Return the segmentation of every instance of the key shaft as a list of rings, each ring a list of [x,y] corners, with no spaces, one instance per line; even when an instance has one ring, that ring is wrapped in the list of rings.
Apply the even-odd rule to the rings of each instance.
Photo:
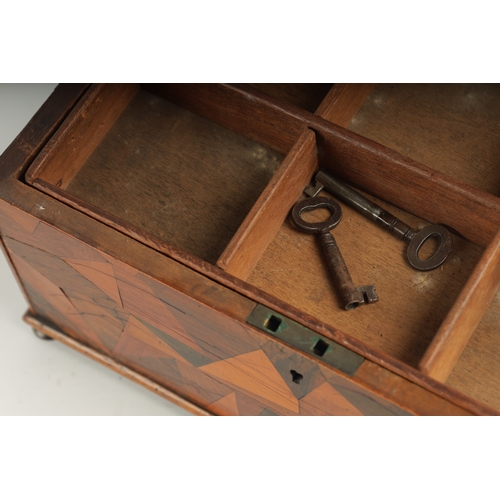
[[[364,299],[363,295],[354,284],[351,277],[339,248],[333,236],[330,232],[323,232],[318,234],[318,238],[327,264],[331,274],[334,278],[345,309],[352,310],[364,303]]]
[[[409,226],[381,207],[330,174],[324,171],[319,171],[315,177],[315,186],[306,188],[306,194],[313,196],[317,194],[324,188],[337,198],[366,217],[393,234],[403,240],[410,241],[415,233]]]
[[[452,241],[451,234],[444,226],[436,225],[429,226],[420,231],[416,231],[398,218],[330,174],[324,171],[319,171],[315,177],[315,183],[306,188],[305,193],[310,196],[315,196],[324,188],[341,201],[398,238],[408,243],[407,256],[408,262],[416,269],[422,271],[428,271],[439,267],[446,259],[451,251]],[[432,256],[427,259],[423,260],[418,257],[418,253],[423,244],[431,237],[436,237],[439,241],[438,247]]]
[[[374,285],[356,287],[353,282],[339,248],[330,230],[337,226],[341,219],[342,213],[341,207],[338,203],[331,199],[323,197],[316,197],[303,200],[295,205],[292,211],[292,219],[296,226],[304,232],[317,235],[326,263],[333,278],[337,286],[343,305],[346,310],[352,310],[363,304],[368,304],[378,301],[378,297],[375,291]],[[330,218],[323,222],[315,223],[305,221],[302,217],[303,212],[317,209],[320,208],[328,208],[332,214]]]

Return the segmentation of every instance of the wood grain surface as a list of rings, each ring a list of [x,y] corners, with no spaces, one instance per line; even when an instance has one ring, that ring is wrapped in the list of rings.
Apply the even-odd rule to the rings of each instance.
[[[500,175],[499,168],[500,146],[498,135],[500,119],[500,84],[378,84],[350,124],[349,129],[389,147],[440,172],[444,173],[494,195],[500,196]]]
[[[500,225],[500,199],[404,156],[397,152],[364,138],[318,116],[294,106],[272,99],[267,95],[247,86],[213,85],[147,85],[147,89],[226,128],[283,153],[287,153],[307,126],[315,131],[320,165],[370,193],[430,222],[447,224],[464,237],[485,247],[491,241]],[[146,148],[147,153],[155,156],[154,148]],[[251,208],[252,202],[239,221],[240,223]],[[122,216],[128,207],[120,207]],[[220,253],[209,261],[214,262]],[[146,153],[139,148],[141,156]],[[465,211],[469,217],[461,216]],[[167,101],[160,101],[167,107]]]
[[[498,319],[500,315],[500,294],[497,292],[494,298],[447,379],[446,384],[451,387],[470,396],[480,402],[491,407],[499,408],[500,394],[500,339],[498,335]]]
[[[102,249],[108,255],[120,261],[126,262],[130,269],[138,269],[182,294],[192,298],[197,302],[201,302],[220,314],[243,322],[251,310],[251,304],[259,302],[312,329],[377,363],[401,377],[410,380],[432,394],[436,394],[475,414],[495,414],[495,410],[478,403],[464,395],[432,380],[414,369],[332,326],[322,322],[300,310],[241,281],[206,263],[202,266],[194,258],[188,259],[182,255],[177,256],[184,265],[179,265],[176,261],[166,258],[161,254],[46,196],[18,183],[12,183],[8,190],[2,193],[12,202],[32,212],[35,220],[42,220],[51,226],[55,224],[64,233],[73,235],[79,242],[87,242],[88,246]],[[41,233],[44,238],[38,238],[36,245],[54,251],[54,247],[60,248],[63,255],[67,253],[66,245],[54,244]],[[11,222],[9,232],[15,239],[24,239],[20,225]],[[195,275],[208,277],[200,282],[192,279]],[[192,267],[199,269],[199,273],[192,274]],[[215,286],[218,282],[223,286]],[[392,401],[397,405],[397,399]]]
[[[390,395],[378,395],[364,389],[362,384],[326,366],[321,366],[307,355],[299,353],[246,324],[231,318],[90,246],[1,202],[0,217],[4,243],[25,288],[35,315],[56,325],[80,343],[99,353],[102,359],[111,358],[142,376],[141,382],[152,381],[179,395],[188,402],[217,414],[258,415],[376,415],[407,414],[408,410],[399,407]],[[196,290],[207,286],[213,289],[217,285],[184,267],[184,286]],[[450,413],[463,414],[468,412],[448,402]],[[294,381],[292,370],[304,376],[300,383]],[[229,307],[234,315],[238,307]],[[250,301],[242,299],[245,304],[251,305]]]
[[[406,260],[406,244],[382,230],[350,208],[341,203],[343,214],[342,221],[332,232],[340,249],[352,278],[356,286],[374,284],[380,298],[379,302],[348,311],[342,309],[335,282],[328,271],[315,236],[301,233],[288,218],[248,279],[250,283],[359,339],[412,366],[417,367],[428,346],[463,288],[482,254],[481,248],[458,237],[453,237],[453,251],[445,263],[438,269],[428,272],[419,272],[410,267]],[[423,228],[427,223],[380,201],[374,200],[414,228]],[[310,220],[322,220],[322,214],[310,213]]]
[[[178,85],[166,86],[157,85],[146,87],[153,92],[221,125],[285,153],[290,149],[306,127],[316,132],[320,166],[335,173],[354,185],[404,210],[430,222],[448,224],[464,237],[482,246],[489,244],[500,226],[500,199],[453,177],[442,173],[389,148],[297,107],[271,99],[266,95],[248,86],[240,85]]]
[[[119,84],[101,85],[93,85],[86,97],[73,111],[66,121],[66,125],[56,134],[42,154],[38,156],[26,174],[27,183],[32,183],[36,179],[42,179],[48,183],[62,189],[65,189],[112,127],[114,123],[139,89],[139,85]]]
[[[282,160],[282,156],[246,138],[214,124],[144,91],[140,91],[66,189],[70,194],[163,240],[180,247],[212,263],[216,261],[269,181]]]
[[[56,325],[52,325],[46,320],[41,320],[28,311],[23,318],[26,323],[36,330],[51,338],[60,342],[88,357],[100,363],[104,366],[110,369],[179,406],[196,415],[205,416],[213,415],[208,411],[195,405],[159,384],[118,362],[113,358],[102,353],[75,339],[60,331]]]
[[[246,279],[282,225],[287,215],[318,168],[318,158],[316,141],[313,131],[305,130],[288,154],[273,178],[242,224],[216,264],[231,274],[241,279]],[[318,107],[317,114],[341,125],[347,125],[358,110],[374,85],[334,85]]]
[[[500,84],[427,85],[423,84],[381,84],[376,87],[349,125],[349,129],[398,151],[439,171],[496,196],[500,195],[500,177],[498,167],[500,148],[497,138],[500,119]],[[500,375],[495,319],[500,313],[498,298],[498,236],[492,242],[432,341],[420,364],[421,369],[431,376],[461,390],[468,386],[473,387],[471,395],[488,404],[497,404],[500,393],[497,380]],[[463,213],[467,218],[470,212],[464,204]]]
[[[335,84],[326,96],[316,111],[317,115],[343,127],[347,127],[350,123],[374,88],[375,84]]]
[[[86,93],[89,84],[64,84],[58,85],[47,101],[41,107],[19,135],[8,147],[1,156],[0,181],[6,181],[10,178],[23,179],[27,170],[38,156],[43,154],[43,148]]]
[[[249,85],[283,102],[297,106],[311,112],[315,112],[319,106],[323,103],[325,98],[332,87],[332,84],[324,83],[292,83],[286,84],[264,83],[249,84]]]
[[[206,241],[176,242],[181,251],[166,247],[160,251],[173,255],[182,265],[26,186],[2,183],[0,194],[9,201],[0,207],[2,236],[36,312],[54,322],[77,339],[214,413],[265,414],[333,413],[338,414],[382,414],[408,411],[418,413],[460,413],[466,407],[477,413],[493,413],[500,408],[498,361],[485,345],[495,347],[497,298],[493,301],[450,376],[448,384],[465,393],[464,397],[414,370],[480,259],[483,249],[455,234],[453,253],[441,268],[426,274],[413,271],[404,260],[404,244],[381,231],[345,207],[343,222],[333,231],[356,284],[376,284],[381,302],[349,312],[338,309],[335,289],[325,270],[314,238],[297,232],[286,220],[245,283],[211,267],[273,175],[273,171],[255,192],[232,231],[215,229]],[[495,196],[418,163],[294,105],[281,102],[251,87],[225,85],[146,87],[162,97],[150,97],[172,110],[165,96],[212,121],[199,127],[201,137],[221,125],[244,137],[236,148],[239,155],[247,138],[286,154],[308,128],[315,134],[319,164],[423,218],[426,222],[386,204],[390,210],[415,228],[436,221],[448,223],[473,242],[488,245],[500,225],[500,202]],[[365,364],[357,379],[343,376],[290,348],[243,324],[256,299],[276,308],[372,358],[375,368]],[[18,164],[7,168],[18,171],[41,149],[43,141],[33,139],[33,145],[16,143]],[[206,182],[200,189],[213,192],[206,200],[211,207],[225,189],[211,183],[219,173],[219,164],[211,158]],[[154,182],[160,185],[156,172],[133,202],[140,214],[144,204],[158,202]],[[141,150],[140,169],[132,163],[128,170],[144,170],[148,153],[163,160],[162,143],[166,140],[163,134]],[[189,169],[173,171],[190,202]],[[298,365],[307,373],[305,385],[293,383],[290,370],[299,370]],[[127,175],[108,197],[124,198]],[[173,233],[184,239],[193,213]],[[108,150],[120,160],[116,163],[121,169],[123,142]],[[401,389],[420,399],[418,405],[397,395]],[[193,151],[194,161],[204,162],[205,147]],[[108,164],[105,156],[95,163],[96,175]],[[89,182],[83,191],[89,193],[102,183]],[[179,214],[192,205],[183,200],[177,208]],[[105,173],[102,180],[113,181],[117,171]],[[456,401],[452,407],[442,407],[443,399]],[[117,210],[115,201],[99,210]],[[119,219],[129,207],[125,204],[116,213]],[[201,238],[212,229],[201,224]],[[212,248],[224,237],[226,242],[216,251]],[[467,400],[470,394],[486,407]],[[195,132],[199,116],[188,127]],[[182,158],[191,151],[185,148],[178,154]],[[154,205],[143,212],[156,214]],[[363,92],[353,102],[361,105]],[[415,393],[407,383],[419,386]],[[115,135],[112,129],[103,142]],[[175,135],[176,125],[167,130]],[[228,199],[230,213],[234,199]],[[236,182],[244,175],[238,170]]]
[[[234,276],[245,280],[253,269],[285,220],[291,208],[318,167],[315,135],[312,131],[306,130],[285,158],[280,167],[226,248],[217,262],[218,266]]]
[[[379,365],[366,361],[360,368],[354,377],[357,380],[365,382],[367,386],[365,390],[372,390],[376,393],[385,394],[398,394],[400,403],[403,408],[411,408],[419,415],[425,415],[430,416],[438,414],[441,415],[458,415],[455,409],[449,403],[436,395],[424,395],[421,387],[401,378],[395,376],[386,370],[381,369]]]
[[[500,232],[484,253],[478,264],[440,328],[419,365],[422,371],[437,380],[445,382],[491,303],[500,285]]]

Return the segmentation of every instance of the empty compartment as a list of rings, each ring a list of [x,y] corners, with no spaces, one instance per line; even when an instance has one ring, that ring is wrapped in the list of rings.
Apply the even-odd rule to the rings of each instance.
[[[500,112],[500,84],[377,84],[347,128],[399,152],[432,168],[496,196],[500,196],[500,147],[499,134]]]
[[[41,165],[34,165],[28,174],[28,181],[106,221],[110,221],[125,232],[145,241],[154,238],[196,255],[211,263],[215,262],[283,160],[282,154],[233,131],[218,125],[139,87],[102,137],[72,174],[61,180],[54,172],[58,163],[66,172],[72,160],[78,164],[78,158],[66,158],[67,148],[62,147]],[[101,103],[97,100],[81,111],[80,120],[69,125],[64,137],[71,136],[74,149],[79,150],[85,146],[85,137],[98,135],[99,127],[109,113],[108,109],[94,111]],[[100,92],[108,94],[103,98],[110,102],[124,89],[118,86],[114,89],[108,86]],[[91,134],[81,132],[86,126],[96,130]]]

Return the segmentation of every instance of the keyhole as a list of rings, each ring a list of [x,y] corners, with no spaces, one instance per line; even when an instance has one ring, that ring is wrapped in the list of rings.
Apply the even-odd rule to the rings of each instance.
[[[297,384],[300,384],[300,382],[303,378],[303,375],[299,373],[294,370],[290,370],[290,372],[292,376],[292,381]]]

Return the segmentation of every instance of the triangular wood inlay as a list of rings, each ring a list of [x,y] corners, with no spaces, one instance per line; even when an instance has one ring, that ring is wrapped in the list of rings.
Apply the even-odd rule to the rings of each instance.
[[[98,251],[91,246],[83,243],[76,238],[53,227],[43,223],[37,226],[37,228],[30,239],[28,243],[39,249],[61,258],[78,259],[85,261],[105,262],[105,260]]]
[[[78,259],[62,259],[80,274],[104,292],[121,307],[123,307],[112,265],[106,262],[85,261]]]
[[[10,252],[11,257],[18,272],[23,280],[41,296],[57,311],[63,316],[63,321],[67,324],[74,335],[82,334],[90,344],[104,352],[109,352],[102,341],[93,331],[83,319],[80,314],[63,292],[63,291],[21,258],[14,253]],[[53,318],[55,322],[58,323],[57,318]],[[64,327],[63,324],[58,326]]]
[[[12,219],[24,229],[31,234],[35,231],[38,226],[40,221],[34,217],[29,215],[22,211],[11,206],[6,203],[2,203],[1,209],[6,215]]]
[[[217,362],[202,367],[199,369],[229,384],[230,385],[242,389],[256,397],[272,402],[295,413],[299,411],[298,401],[264,352],[260,349],[255,351]]]
[[[169,345],[173,349],[189,364],[195,367],[199,367],[214,362],[213,356],[210,358],[193,349],[184,343],[174,338],[162,330],[157,328],[143,320],[139,320],[150,332],[162,341]]]
[[[397,406],[386,399],[366,389],[359,384],[344,378],[334,373],[326,367],[320,366],[320,368],[328,382],[335,387],[337,391],[341,394],[361,411],[363,415],[372,416],[410,415],[407,411]]]
[[[228,395],[213,403],[206,408],[210,411],[215,414],[220,415],[230,416],[239,415],[239,411],[236,398],[236,394],[233,392]]]
[[[147,284],[150,290],[169,308],[172,313],[183,325],[187,332],[204,351],[206,355],[214,361],[230,358],[256,350],[261,346],[250,336],[246,328],[238,322],[231,319],[210,307],[194,301],[189,295],[182,294],[145,275],[137,274],[137,279]],[[195,289],[197,293],[202,293],[203,287]],[[221,295],[220,300],[224,300]]]
[[[266,407],[266,403],[263,402],[245,394],[245,393],[238,391],[236,394],[236,398],[239,410],[241,416],[256,416],[260,414]]]
[[[156,336],[134,316],[130,316],[128,322],[123,331],[113,353],[125,355],[132,345],[135,352],[137,349],[137,342],[131,344],[130,339],[134,339],[138,342],[152,347],[154,351],[149,350],[147,356],[160,358],[164,357],[176,359],[184,363],[188,363],[184,358],[167,344],[161,340]],[[137,351],[133,355],[138,356]]]
[[[179,392],[183,394],[186,398],[198,404],[202,404],[203,406],[207,406],[235,391],[227,385],[199,369],[176,361],[181,378],[179,381]],[[174,389],[176,388],[171,385]]]
[[[287,347],[272,341],[263,341],[261,347],[278,371],[290,389],[298,399],[300,399],[323,383],[325,379],[321,372],[318,368],[316,363],[302,355],[296,353]]]
[[[167,330],[169,336],[181,342],[200,354],[204,354],[203,350],[187,332],[185,328],[164,303],[154,295],[150,288],[144,283],[140,282],[135,276],[123,272],[119,266],[114,268],[120,294],[125,309],[138,318],[146,322],[159,330]]]
[[[266,408],[258,415],[261,416],[280,416],[268,408]]]
[[[300,411],[302,415],[345,415],[356,416],[363,415],[360,411],[332,387],[328,382],[325,382],[305,396],[300,401]]]
[[[98,303],[85,297],[79,296],[73,293],[67,292],[68,298],[82,318],[99,337],[110,352],[114,349],[127,323],[129,315],[123,312],[103,307]]]

